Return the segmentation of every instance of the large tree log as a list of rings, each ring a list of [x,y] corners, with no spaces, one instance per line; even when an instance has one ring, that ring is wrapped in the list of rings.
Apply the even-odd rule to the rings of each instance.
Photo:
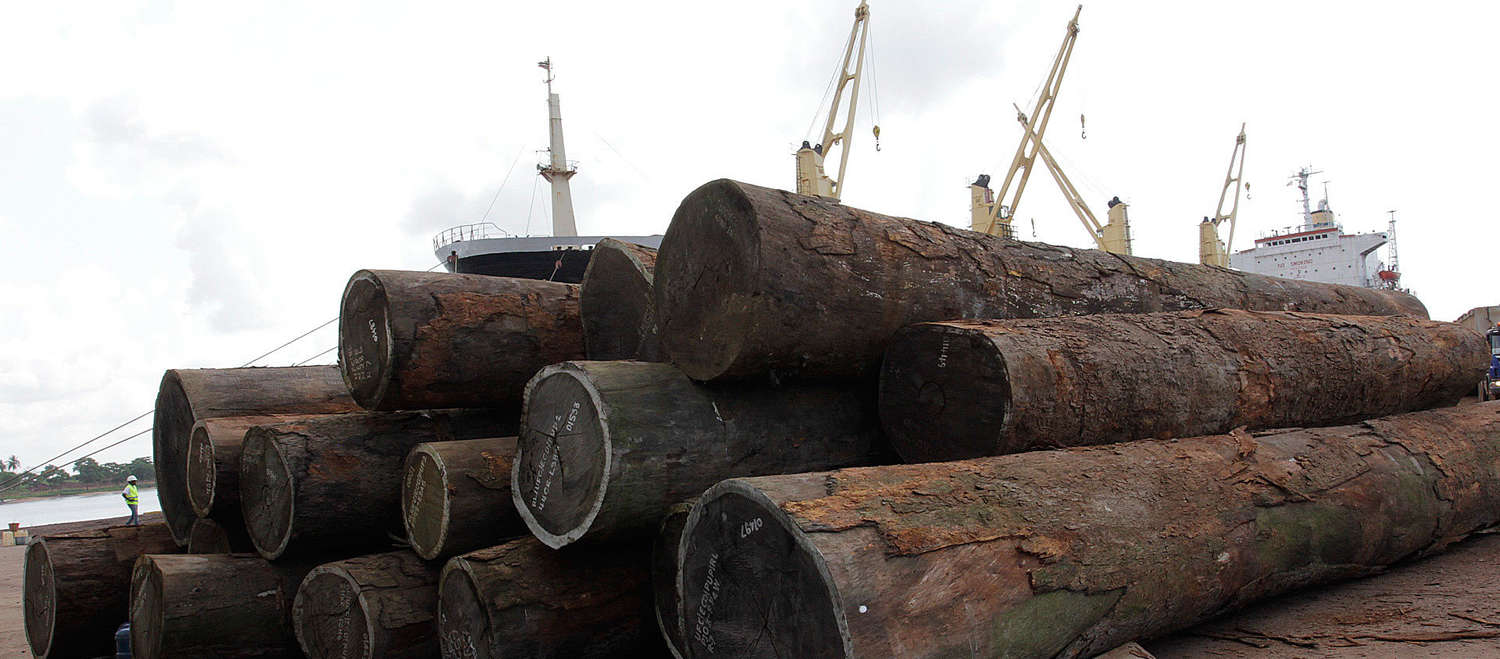
[[[1009,240],[947,226],[867,212],[827,200],[720,179],[700,187],[683,200],[661,244],[655,278],[656,305],[663,349],[689,376],[699,380],[752,376],[772,371],[817,376],[855,376],[873,372],[887,340],[900,328],[917,322],[972,318],[1028,318],[1117,312],[1132,313],[1213,307],[1426,317],[1425,308],[1413,297],[1400,293],[1259,276],[1226,269]]]
[[[439,567],[426,564],[409,551],[398,551],[360,557],[324,564],[311,571],[303,580],[297,591],[293,611],[296,637],[303,651],[313,659],[363,659],[400,658],[423,659],[438,655],[435,618]]]
[[[1401,559],[1434,551],[1500,519],[1500,402],[1405,414],[1338,427],[1213,436],[1170,442],[1152,440],[952,462],[730,480],[709,489],[690,514],[682,548],[682,606],[689,656],[1091,656],[1136,638],[1156,636],[1268,596],[1298,588],[1376,572]]]
[[[880,436],[872,406],[862,387],[803,382],[779,387],[738,384],[711,386],[695,383],[671,365],[640,362],[569,362],[545,368],[529,383],[512,484],[515,506],[535,536],[554,549],[587,537],[592,540],[654,533],[662,517],[673,504],[696,496],[713,483],[728,477],[800,472],[889,461],[889,450]]]
[[[137,557],[146,553],[170,553],[178,550],[166,523],[154,523],[140,526],[121,526],[72,534],[33,538],[25,551],[22,579],[23,617],[27,641],[35,657],[88,657],[113,653],[113,631],[126,618],[132,565]]]
[[[297,586],[314,565],[294,562],[271,563],[249,554],[206,554],[176,556],[142,555],[135,564],[131,582],[130,629],[133,656],[142,659],[204,659],[301,657],[290,616]]]
[[[444,567],[439,588],[438,631],[443,656],[482,659],[505,657],[589,659],[609,657],[662,656],[661,641],[652,622],[648,543],[553,551],[530,537],[452,558]]]
[[[235,526],[225,526],[209,518],[199,518],[193,525],[186,551],[190,554],[221,554],[250,552],[254,550],[253,545],[243,525]]]
[[[349,391],[361,406],[374,410],[449,408],[505,408],[519,405],[523,385],[542,366],[585,355],[576,285],[543,281],[474,275],[377,270],[360,270],[351,277],[344,291],[339,324],[341,370]]]
[[[526,526],[513,507],[510,483],[517,441],[516,437],[506,437],[419,444],[406,458],[402,483],[402,518],[412,550],[424,559],[435,560],[493,545],[526,533]]]
[[[187,454],[194,426],[199,421],[212,418],[286,414],[316,414],[345,412],[358,410],[335,366],[305,366],[299,367],[169,370],[163,376],[156,401],[153,431],[153,450],[157,490],[163,514],[179,546],[186,546],[195,516],[186,486]]]
[[[279,423],[325,415],[263,415],[228,417],[201,420],[194,425],[187,450],[186,471],[186,491],[193,511],[199,518],[212,518],[227,528],[243,526],[238,485],[239,461],[246,432],[253,426]]]
[[[247,433],[240,465],[241,504],[246,525],[257,552],[269,559],[279,558],[292,549],[299,553],[341,550],[377,550],[402,533],[401,510],[402,462],[409,451],[419,443],[512,434],[515,430],[514,415],[480,410],[349,414],[252,427]]]
[[[580,286],[580,307],[587,355],[589,360],[613,360],[636,359],[644,361],[661,361],[652,286],[657,250],[613,239],[604,239],[595,245],[590,263]]]
[[[693,505],[690,501],[672,507],[664,518],[652,548],[651,576],[656,623],[671,655],[676,659],[684,657],[682,630],[680,626],[681,595],[677,587],[680,562],[679,551],[688,516]]]
[[[1483,376],[1489,348],[1480,334],[1454,324],[1398,316],[1382,317],[1215,310],[1004,321],[958,321],[915,325],[898,332],[887,350],[881,372],[880,414],[887,438],[907,462],[953,460],[1052,447],[1089,445],[1148,438],[1186,437],[1226,432],[1236,427],[1263,428],[1331,425],[1458,402]]]

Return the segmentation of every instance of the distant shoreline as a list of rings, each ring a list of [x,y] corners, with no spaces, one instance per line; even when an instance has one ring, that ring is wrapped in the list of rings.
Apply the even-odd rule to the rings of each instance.
[[[107,492],[115,492],[123,490],[124,485],[117,484],[62,489],[37,492],[30,492],[14,497],[6,497],[0,498],[5,503],[10,503],[85,494],[91,494]],[[141,484],[142,490],[155,488],[155,482]]]

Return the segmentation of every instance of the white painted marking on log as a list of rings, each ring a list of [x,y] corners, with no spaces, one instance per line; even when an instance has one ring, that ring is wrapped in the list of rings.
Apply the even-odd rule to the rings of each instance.
[[[723,424],[724,421],[718,408],[716,402],[710,401],[715,414],[716,420]]]
[[[272,596],[276,595],[278,591],[274,589],[272,590],[264,591],[256,594],[254,597],[258,598]]]
[[[373,318],[368,321],[368,326],[371,334],[372,342],[378,344],[379,338],[376,324]]]
[[[858,608],[858,612],[862,614],[867,613],[868,609],[866,605],[860,605]]]
[[[743,539],[754,533],[763,527],[763,518],[757,517],[741,524],[739,531],[739,538]]]
[[[697,608],[694,630],[694,640],[705,647],[710,654],[715,652],[716,643],[713,637],[711,623],[709,619],[721,590],[721,583],[717,577],[718,561],[719,554],[715,553],[710,556],[707,566],[707,573],[702,589],[702,597]]]

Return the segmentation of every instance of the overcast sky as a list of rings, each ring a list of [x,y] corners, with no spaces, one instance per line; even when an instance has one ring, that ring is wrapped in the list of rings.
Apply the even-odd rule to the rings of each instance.
[[[409,3],[187,3],[110,1],[0,5],[0,451],[29,465],[150,408],[165,368],[235,366],[335,316],[343,284],[356,268],[431,268],[431,236],[445,227],[487,219],[515,233],[544,232],[549,225],[534,167],[546,142],[545,93],[537,60],[552,56],[571,158],[581,162],[573,193],[581,233],[661,233],[684,194],[715,177],[792,188],[794,147],[805,138],[852,22],[854,0],[727,2]],[[1242,202],[1236,250],[1265,230],[1296,224],[1301,212],[1287,177],[1307,164],[1348,231],[1384,230],[1388,210],[1398,210],[1401,264],[1408,284],[1439,320],[1500,299],[1491,292],[1495,134],[1495,2],[1115,2],[1089,4],[1047,140],[1099,216],[1112,194],[1129,201],[1137,255],[1195,261],[1198,219],[1213,212],[1238,127],[1247,121],[1249,199]],[[872,0],[873,79],[865,84],[843,201],[879,212],[967,225],[967,183],[983,171],[1002,177],[1021,134],[1010,103],[1029,104],[1062,38],[1074,3]],[[1044,171],[1030,182],[1017,225],[1021,236],[1083,247],[1092,245]],[[331,326],[257,364],[286,365],[312,357],[337,342]],[[106,462],[150,453],[144,436],[97,456]],[[869,130],[878,103],[883,150],[874,152]]]

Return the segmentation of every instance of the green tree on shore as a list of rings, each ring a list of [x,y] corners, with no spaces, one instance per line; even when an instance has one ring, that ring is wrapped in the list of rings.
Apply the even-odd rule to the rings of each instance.
[[[12,454],[8,458],[4,460],[3,466],[9,471],[14,472],[18,470],[20,466],[20,462],[16,455]]]

